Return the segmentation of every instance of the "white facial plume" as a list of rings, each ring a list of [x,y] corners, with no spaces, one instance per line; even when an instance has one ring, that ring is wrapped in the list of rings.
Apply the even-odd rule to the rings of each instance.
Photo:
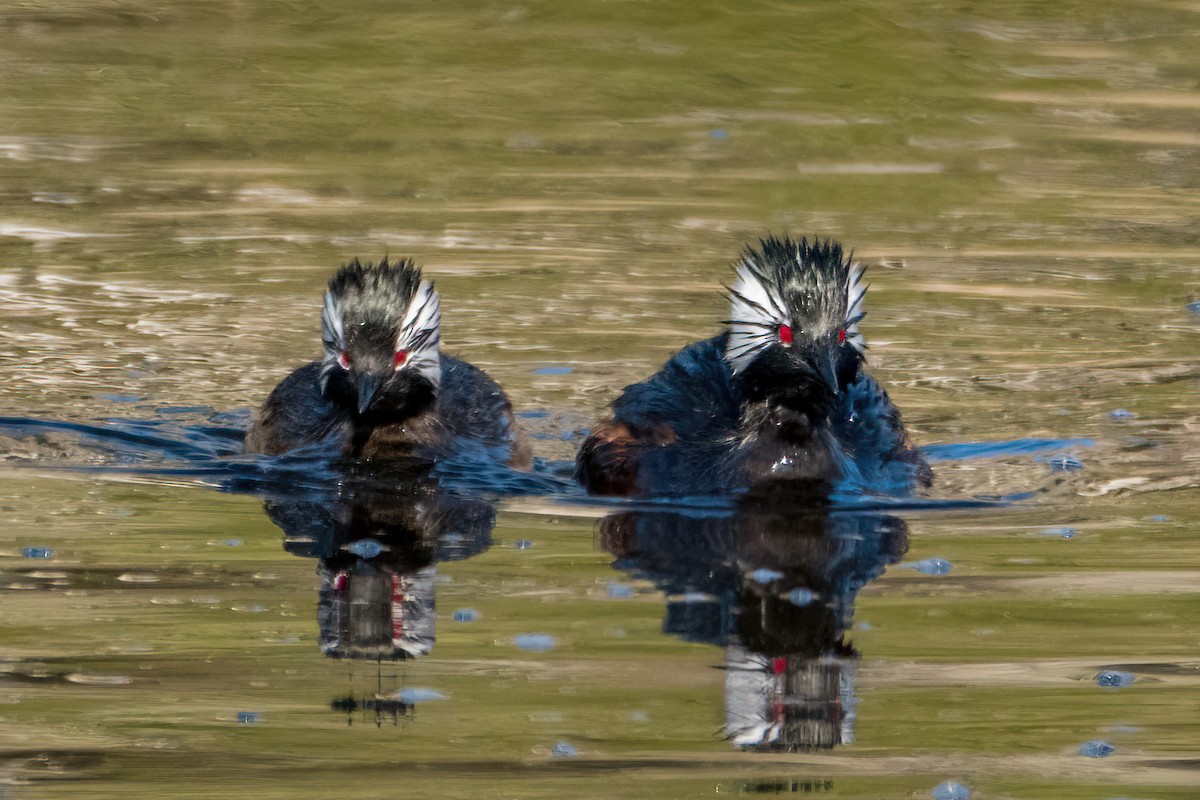
[[[865,315],[864,304],[865,297],[869,284],[864,283],[865,269],[857,262],[853,262],[850,266],[849,278],[847,284],[847,309],[844,328],[847,340],[858,352],[862,353],[868,348],[864,338],[859,330],[858,324]]]
[[[757,263],[747,256],[737,267],[737,279],[729,289],[731,301],[730,334],[726,351],[726,358],[735,374],[741,373],[764,349],[781,341],[781,331],[788,331],[784,338],[791,342],[791,320],[785,304],[778,290],[768,282]]]
[[[840,247],[799,244],[772,239],[764,242],[763,253],[748,249],[736,267],[736,279],[729,289],[731,305],[729,335],[725,357],[735,375],[741,373],[764,351],[773,346],[791,347],[794,341],[832,336],[839,345],[847,343],[861,353],[867,346],[858,326],[865,314],[864,303],[867,285],[863,280],[864,270],[857,262],[847,263],[842,260]]]
[[[395,369],[412,369],[424,376],[436,387],[440,385],[441,373],[439,353],[440,331],[440,299],[431,282],[422,279],[404,315],[396,343]]]
[[[324,392],[331,377],[341,371],[375,375],[385,381],[387,373],[412,372],[421,375],[436,387],[441,384],[440,352],[440,298],[430,281],[421,278],[419,270],[408,261],[390,264],[385,259],[379,266],[363,265],[355,259],[334,276],[324,297],[322,312],[322,335],[324,354],[320,378]]]

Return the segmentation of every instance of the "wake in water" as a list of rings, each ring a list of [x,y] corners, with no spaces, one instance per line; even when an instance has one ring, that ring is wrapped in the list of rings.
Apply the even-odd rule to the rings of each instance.
[[[9,464],[89,472],[99,475],[136,475],[177,485],[186,484],[232,492],[265,495],[319,493],[345,479],[377,490],[421,476],[433,476],[445,490],[462,494],[494,497],[531,494],[566,495],[579,494],[566,466],[539,460],[531,473],[521,472],[497,465],[450,459],[437,464],[416,460],[390,462],[385,466],[372,465],[371,470],[339,464],[319,446],[301,448],[276,457],[242,453],[248,414],[216,415],[206,422],[190,424],[167,420],[111,420],[96,424],[0,416],[0,445]]]
[[[145,480],[260,495],[321,493],[345,479],[380,490],[419,474],[434,477],[443,490],[466,496],[495,498],[537,494],[576,503],[627,508],[670,508],[701,516],[729,514],[748,497],[704,497],[633,501],[586,497],[572,478],[572,462],[537,459],[530,473],[460,459],[437,463],[411,462],[367,469],[337,463],[318,447],[303,448],[275,457],[243,454],[242,450],[249,412],[207,414],[203,421],[116,419],[91,423],[0,416],[0,452],[10,465],[89,472],[98,475],[137,475]],[[931,465],[1006,459],[1040,460],[1052,469],[1071,469],[1076,451],[1094,446],[1090,439],[1020,439],[1007,441],[937,444],[921,449]],[[870,511],[981,507],[1025,500],[1037,495],[1036,488],[992,494],[979,491],[957,496],[882,497],[838,490],[820,501],[834,508]],[[534,437],[581,438],[581,431],[534,433]]]

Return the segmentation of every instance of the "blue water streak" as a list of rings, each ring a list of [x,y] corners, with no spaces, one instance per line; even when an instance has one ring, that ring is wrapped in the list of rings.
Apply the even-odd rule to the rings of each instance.
[[[1057,452],[1070,447],[1094,447],[1094,440],[1085,438],[1057,439],[1031,438],[992,442],[974,442],[932,445],[921,448],[921,452],[930,463],[976,459],[1032,455]]]

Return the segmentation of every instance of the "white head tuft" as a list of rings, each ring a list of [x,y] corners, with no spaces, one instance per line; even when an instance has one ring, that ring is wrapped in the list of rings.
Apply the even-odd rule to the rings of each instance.
[[[735,375],[743,370],[766,348],[778,341],[778,332],[782,326],[791,326],[791,320],[783,299],[777,288],[770,283],[753,257],[747,254],[736,269],[737,279],[729,289],[731,302],[730,333],[725,356]]]
[[[846,292],[847,298],[847,310],[845,316],[845,328],[847,341],[860,353],[864,352],[867,348],[865,340],[859,329],[858,324],[866,314],[864,307],[865,297],[869,284],[864,283],[865,269],[857,262],[851,262]]]
[[[864,270],[858,263],[844,257],[842,247],[837,242],[805,239],[795,242],[787,238],[766,237],[758,249],[747,247],[736,267],[736,279],[729,291],[731,312],[725,357],[735,375],[741,373],[763,352],[776,345],[789,347],[796,343],[832,340],[838,345],[847,343],[861,354],[867,347],[857,325],[866,314],[863,307],[867,285],[863,280]]]
[[[403,317],[396,343],[396,352],[407,352],[407,359],[397,369],[412,369],[420,373],[436,387],[440,385],[441,375],[439,350],[440,336],[440,298],[430,281],[422,279]]]

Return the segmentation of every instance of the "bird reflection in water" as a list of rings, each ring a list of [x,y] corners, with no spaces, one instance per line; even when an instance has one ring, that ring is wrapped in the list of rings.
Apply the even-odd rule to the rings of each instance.
[[[350,660],[352,677],[354,661],[375,662],[375,685],[372,696],[357,697],[354,691],[333,700],[330,708],[346,713],[350,723],[356,712],[373,713],[376,724],[411,715],[412,705],[395,685],[403,676],[385,673],[385,663],[403,661],[428,654],[434,646],[436,611],[435,588],[438,562],[464,559],[485,551],[490,546],[496,513],[491,503],[442,491],[424,463],[416,462],[410,465],[389,465],[386,475],[349,476],[325,490],[300,496],[267,496],[264,505],[268,517],[285,532],[284,548],[294,555],[317,559],[319,647],[326,657]]]
[[[858,592],[907,551],[907,527],[901,519],[876,512],[831,509],[819,500],[798,509],[794,502],[784,506],[766,495],[744,499],[735,511],[644,510],[619,512],[602,519],[600,526],[602,545],[617,557],[616,566],[653,582],[669,598],[663,630],[686,640],[716,644],[726,648],[725,736],[742,749],[791,752],[825,750],[854,741],[856,713],[855,678],[860,655],[846,636]]]

